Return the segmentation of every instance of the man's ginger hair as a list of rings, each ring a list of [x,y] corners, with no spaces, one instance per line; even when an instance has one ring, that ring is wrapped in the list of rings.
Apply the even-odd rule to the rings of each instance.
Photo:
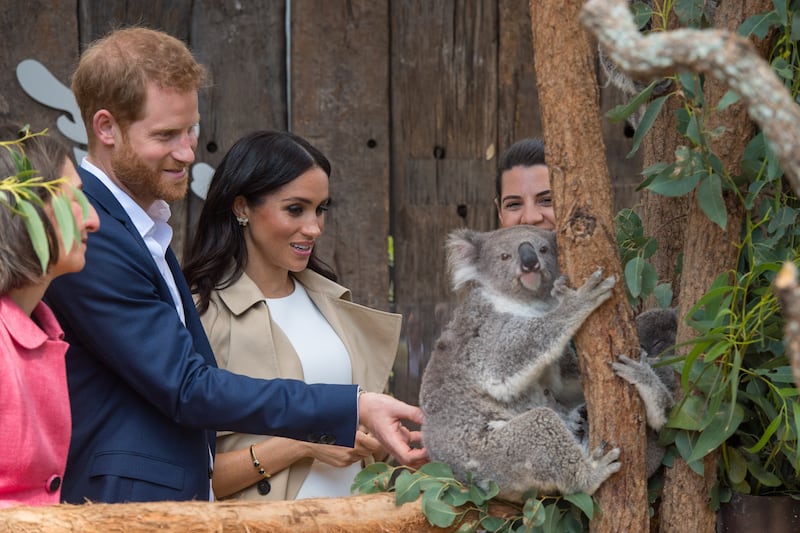
[[[113,31],[91,44],[82,54],[77,68],[72,77],[72,89],[80,110],[88,134],[89,146],[94,145],[93,118],[96,112],[102,109],[108,110],[123,129],[143,116],[148,83],[153,82],[161,88],[184,92],[200,89],[206,81],[207,75],[206,69],[196,61],[185,43],[163,32],[141,27],[132,27]]]

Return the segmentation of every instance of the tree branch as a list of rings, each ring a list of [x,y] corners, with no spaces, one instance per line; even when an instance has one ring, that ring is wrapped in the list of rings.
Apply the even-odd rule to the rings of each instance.
[[[598,40],[610,59],[623,71],[634,77],[652,78],[671,75],[678,70],[687,70],[715,77],[739,95],[750,116],[762,130],[795,192],[800,194],[800,109],[767,62],[762,59],[751,42],[729,31],[709,29],[703,30],[683,29],[644,35],[637,30],[626,0],[587,0],[581,15],[581,22]]]

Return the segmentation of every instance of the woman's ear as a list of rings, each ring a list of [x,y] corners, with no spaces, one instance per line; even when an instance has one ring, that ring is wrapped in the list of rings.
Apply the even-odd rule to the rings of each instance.
[[[244,218],[248,218],[249,214],[249,209],[246,201],[244,197],[239,195],[234,198],[232,209],[234,216]]]

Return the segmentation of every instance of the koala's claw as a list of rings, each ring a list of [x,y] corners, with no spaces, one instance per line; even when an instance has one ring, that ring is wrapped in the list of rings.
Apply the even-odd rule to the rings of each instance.
[[[564,275],[559,275],[553,284],[553,287],[551,291],[551,295],[557,297],[562,296],[566,294],[572,290],[568,286],[568,278]]]
[[[646,365],[640,361],[636,361],[621,353],[618,357],[619,361],[611,363],[612,368],[617,376],[634,385],[643,381],[641,376],[650,374],[649,368],[645,368]]]

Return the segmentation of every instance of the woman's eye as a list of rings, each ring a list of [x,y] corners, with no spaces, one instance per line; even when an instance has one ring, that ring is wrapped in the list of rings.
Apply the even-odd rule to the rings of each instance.
[[[290,214],[294,216],[298,216],[302,214],[304,212],[303,211],[302,207],[296,205],[292,205],[287,208],[287,210]]]
[[[321,205],[317,208],[316,212],[318,216],[323,214],[329,210],[329,206],[327,205]]]

